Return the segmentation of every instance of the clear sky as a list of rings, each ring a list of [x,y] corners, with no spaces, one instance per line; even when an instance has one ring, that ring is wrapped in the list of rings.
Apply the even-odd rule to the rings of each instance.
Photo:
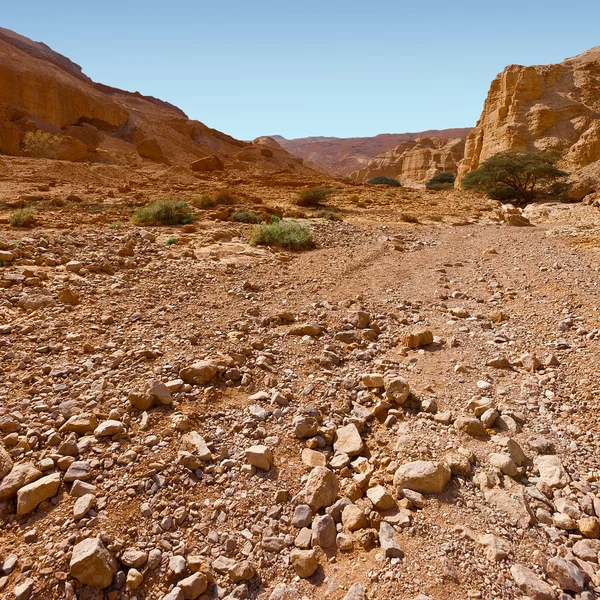
[[[168,2],[129,0],[73,1],[23,0],[4,4],[0,25],[48,45],[77,62],[94,81],[162,98],[180,107],[190,117],[243,140],[277,133],[289,138],[318,135],[348,137],[475,125],[491,81],[507,64],[541,64],[557,62],[600,44],[600,0],[510,0],[450,1],[352,0],[172,0]]]

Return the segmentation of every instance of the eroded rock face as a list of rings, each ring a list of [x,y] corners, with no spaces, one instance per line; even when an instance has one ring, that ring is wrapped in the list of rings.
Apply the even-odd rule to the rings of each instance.
[[[468,135],[465,148],[465,157],[459,167],[459,179],[497,152],[510,150],[519,151],[554,150],[562,152],[566,166],[572,170],[584,167],[600,159],[600,120],[598,116],[600,109],[600,46],[559,64],[527,67],[511,64],[492,82],[481,116],[476,127]]]
[[[396,179],[405,186],[422,187],[435,175],[442,172],[457,172],[458,164],[464,156],[464,139],[432,138],[418,138],[417,140],[404,142],[393,150],[377,156],[370,161],[367,166],[353,174],[353,178],[360,182],[365,182],[375,177],[382,176]]]

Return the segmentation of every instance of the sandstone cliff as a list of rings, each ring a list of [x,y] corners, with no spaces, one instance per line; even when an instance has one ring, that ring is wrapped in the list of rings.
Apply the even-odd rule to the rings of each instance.
[[[364,182],[379,176],[383,176],[397,179],[404,185],[415,187],[423,187],[427,181],[440,172],[447,171],[456,173],[458,163],[463,158],[465,144],[463,139],[427,138],[420,138],[416,140],[404,142],[392,150],[375,157],[366,167],[352,174],[353,179],[359,182]]]
[[[124,91],[94,82],[82,72],[81,67],[41,43],[34,42],[9,30],[0,28],[0,154],[19,155],[23,149],[23,137],[26,132],[41,129],[62,137],[62,145],[69,150],[59,156],[73,160],[125,161],[152,160],[174,164],[187,164],[213,154],[227,165],[243,169],[311,171],[302,162],[277,145],[276,151],[263,149],[263,144],[242,141],[210,128],[199,121],[191,120],[177,107],[155,98]]]
[[[477,168],[480,163],[499,151],[513,150],[522,151],[545,150],[556,150],[562,153],[565,167],[575,170],[600,160],[600,46],[559,64],[527,67],[515,65],[508,66],[492,83],[479,121],[467,138],[464,159],[459,166],[459,177]]]
[[[404,142],[413,141],[419,138],[466,138],[471,128],[457,128],[444,130],[432,130],[418,133],[382,134],[370,137],[343,138],[327,137],[314,137],[291,139],[286,139],[280,136],[274,136],[281,146],[290,152],[322,170],[334,175],[347,176],[365,167],[376,156],[391,151]]]

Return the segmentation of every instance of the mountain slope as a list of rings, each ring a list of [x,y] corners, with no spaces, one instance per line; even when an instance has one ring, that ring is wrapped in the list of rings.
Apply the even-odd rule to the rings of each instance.
[[[271,136],[276,140],[286,149],[294,155],[299,157],[325,171],[335,175],[348,176],[352,173],[367,166],[370,160],[379,155],[392,150],[403,143],[425,137],[456,138],[465,139],[471,128],[455,128],[457,129],[436,130],[414,133],[390,134],[381,134],[371,137],[340,138],[330,137],[312,137],[292,139],[288,140],[280,136]]]
[[[139,160],[140,156],[174,164],[185,164],[213,154],[217,155],[226,165],[247,168],[253,164],[268,170],[285,168],[302,171],[310,171],[275,142],[255,144],[239,140],[208,127],[199,121],[191,120],[179,108],[158,99],[96,83],[84,74],[80,66],[41,43],[37,43],[6,29],[0,29],[0,153],[18,155],[23,149],[22,143],[25,132],[41,129],[61,136],[62,142],[78,151],[69,155],[74,159],[98,159],[117,158],[128,161]],[[91,152],[101,151],[90,157],[82,147],[82,139]]]

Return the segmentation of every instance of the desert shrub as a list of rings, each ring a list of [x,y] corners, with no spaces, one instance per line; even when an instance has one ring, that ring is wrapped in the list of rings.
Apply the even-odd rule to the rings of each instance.
[[[409,213],[402,213],[399,215],[399,219],[401,222],[412,223],[416,224],[420,222],[419,221],[418,217]]]
[[[217,203],[215,199],[211,196],[207,194],[203,194],[202,196],[192,199],[192,204],[196,207],[200,209],[205,209],[214,207]]]
[[[216,193],[215,199],[217,204],[224,205],[231,205],[239,202],[239,198],[230,190],[222,190]]]
[[[330,221],[343,221],[342,216],[338,213],[334,211],[328,210],[319,210],[314,213],[313,217],[323,219]]]
[[[560,155],[556,152],[522,152],[511,151],[497,153],[485,161],[475,170],[467,174],[462,181],[462,187],[466,190],[473,190],[487,193],[489,197],[501,200],[508,199],[526,202],[534,199],[540,186],[544,184],[548,185],[569,174],[555,167]]]
[[[329,189],[315,188],[309,188],[307,189],[301,190],[295,204],[302,207],[311,206],[317,206],[321,203],[326,200],[327,197],[333,193],[333,190]]]
[[[186,202],[160,201],[139,209],[132,215],[132,221],[137,225],[170,225],[187,224],[192,222],[192,216],[190,207]]]
[[[276,246],[294,250],[300,250],[312,248],[314,245],[310,228],[305,225],[293,222],[279,222],[275,223],[257,225],[252,232],[250,242],[254,245]]]
[[[371,185],[385,185],[395,187],[401,187],[401,183],[397,180],[393,178],[390,178],[382,176],[378,176],[367,181],[367,183]]]
[[[26,155],[37,158],[42,158],[55,159],[61,142],[60,138],[48,132],[40,130],[26,132],[22,143],[23,149]]]
[[[430,179],[426,184],[426,188],[430,190],[436,190],[453,189],[456,176],[453,172],[441,172]]]
[[[16,211],[9,216],[9,222],[11,226],[16,227],[31,227],[35,225],[37,215],[34,209],[28,208],[24,208]]]
[[[347,199],[351,202],[355,204],[359,203],[360,201],[360,196],[357,194],[353,194]]]
[[[443,222],[443,215],[437,214],[433,214],[428,216],[429,219],[435,222]]]
[[[257,224],[261,222],[261,217],[258,213],[251,211],[242,210],[233,212],[231,216],[233,221],[237,222],[246,223]]]

